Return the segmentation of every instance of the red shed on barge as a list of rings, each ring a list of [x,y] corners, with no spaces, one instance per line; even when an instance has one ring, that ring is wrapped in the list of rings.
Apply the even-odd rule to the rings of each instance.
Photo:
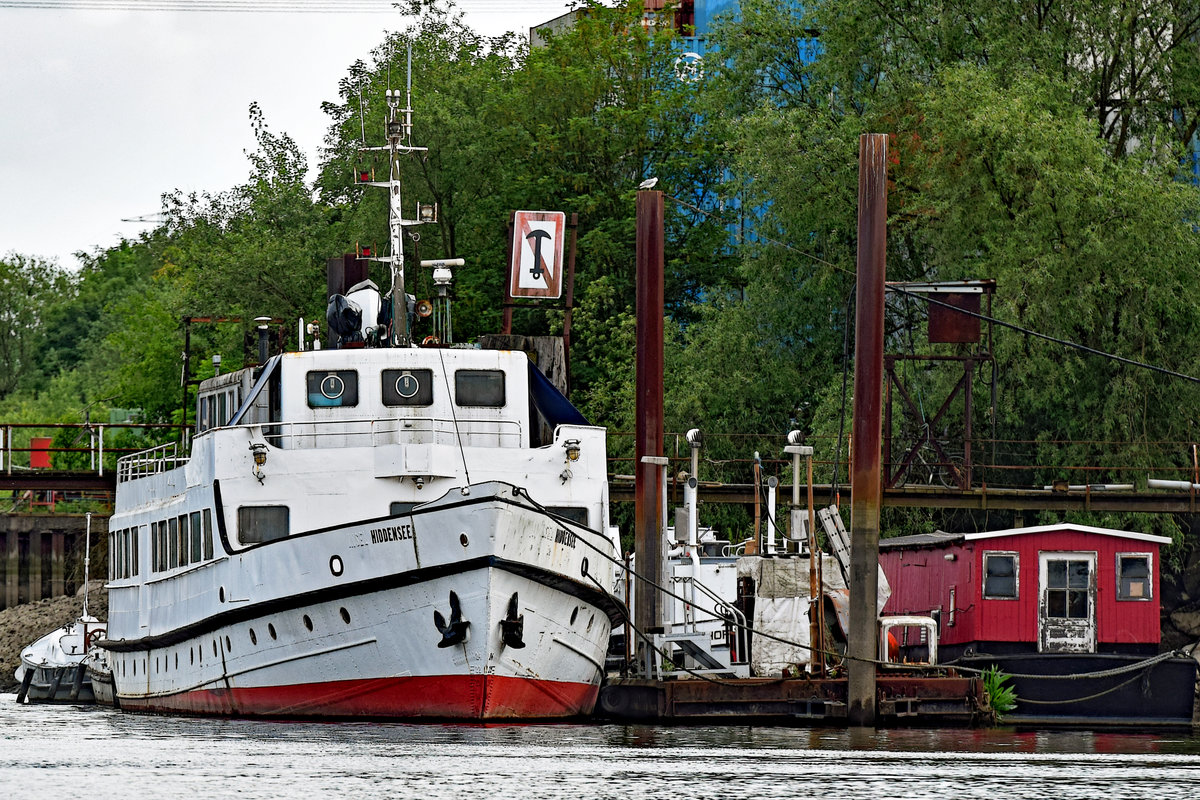
[[[880,561],[893,591],[883,613],[931,615],[939,620],[939,662],[984,667],[994,664],[1013,676],[1019,700],[1014,721],[1190,724],[1197,663],[1189,657],[1157,660],[1161,636],[1159,590],[1160,547],[1171,540],[1148,534],[1063,523],[969,534],[934,533],[880,540]],[[919,655],[922,642],[901,642],[901,648]]]

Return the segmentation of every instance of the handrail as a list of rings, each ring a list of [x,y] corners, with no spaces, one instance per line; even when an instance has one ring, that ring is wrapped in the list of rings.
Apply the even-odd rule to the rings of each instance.
[[[523,442],[523,430],[520,422],[511,420],[458,419],[435,417],[408,417],[404,418],[363,418],[328,420],[293,420],[281,422],[264,422],[212,429],[205,432],[236,429],[257,429],[268,443],[283,449],[298,449],[306,447],[322,447],[377,446],[389,444],[435,444],[456,445],[461,437],[464,446],[520,447]]]
[[[168,471],[186,463],[188,459],[178,455],[178,443],[170,442],[120,458],[117,463],[117,483],[119,484],[139,478]]]
[[[212,428],[200,435],[207,436],[238,430],[247,431],[279,449],[296,449],[363,446],[375,447],[388,444],[419,444],[454,445],[462,438],[464,446],[518,447],[524,442],[521,422],[510,420],[457,420],[434,417],[413,418],[363,418],[328,420],[298,420],[245,424]],[[122,457],[117,464],[117,484],[167,471],[187,463],[188,457],[178,454],[178,443],[172,442]]]

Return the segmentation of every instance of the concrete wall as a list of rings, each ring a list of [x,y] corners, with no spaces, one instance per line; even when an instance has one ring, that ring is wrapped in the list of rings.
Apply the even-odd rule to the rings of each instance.
[[[83,582],[86,520],[84,515],[0,514],[0,610],[49,597],[72,595]],[[91,543],[90,578],[107,579],[107,517],[93,514],[91,522]]]

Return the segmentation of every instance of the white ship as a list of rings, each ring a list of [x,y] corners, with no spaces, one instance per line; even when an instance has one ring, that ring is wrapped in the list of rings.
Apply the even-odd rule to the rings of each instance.
[[[408,148],[409,112],[390,91],[389,148],[393,167],[390,181],[392,248],[390,301],[367,282],[331,302],[330,324],[356,347],[306,349],[269,358],[264,364],[206,380],[198,392],[197,430],[187,457],[168,445],[121,459],[110,531],[111,565],[107,640],[117,701],[123,710],[257,716],[466,719],[545,719],[589,714],[597,698],[611,625],[623,616],[613,592],[620,540],[609,524],[605,431],[586,423],[522,352],[449,347],[448,307],[438,316],[445,326],[436,347],[412,347],[403,285],[403,226],[396,161]]]

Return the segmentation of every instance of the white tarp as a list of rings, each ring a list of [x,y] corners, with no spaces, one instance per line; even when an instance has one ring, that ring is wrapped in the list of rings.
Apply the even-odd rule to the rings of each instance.
[[[764,598],[759,596],[756,601],[752,625],[756,631],[769,633],[794,644],[788,644],[760,635],[754,635],[751,666],[753,674],[760,676],[779,676],[787,667],[799,665],[804,670],[810,662],[810,651],[806,648],[810,641],[808,612],[811,601],[806,597]]]

